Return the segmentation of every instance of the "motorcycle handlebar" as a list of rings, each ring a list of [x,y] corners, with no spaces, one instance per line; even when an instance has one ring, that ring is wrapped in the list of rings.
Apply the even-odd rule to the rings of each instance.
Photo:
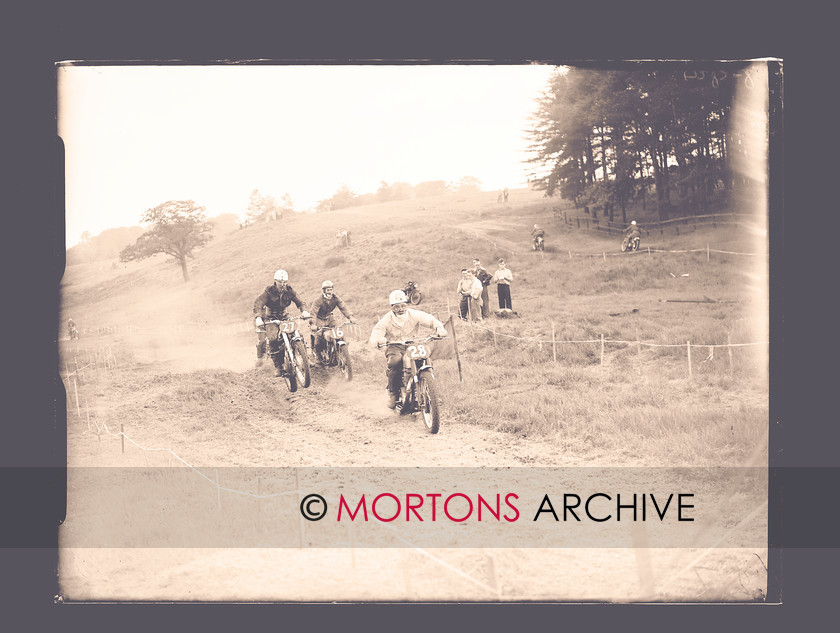
[[[292,317],[281,318],[283,319],[277,318],[263,318],[263,321],[267,323],[273,322],[276,323],[280,323],[285,321],[304,320],[309,320],[313,318],[311,316],[307,317],[299,316],[290,316]]]
[[[388,345],[409,345],[415,343],[422,343],[427,342],[433,340],[442,340],[449,337],[441,337],[434,335],[423,338],[406,340],[402,341],[388,341],[385,343],[378,343],[377,346],[379,349]]]

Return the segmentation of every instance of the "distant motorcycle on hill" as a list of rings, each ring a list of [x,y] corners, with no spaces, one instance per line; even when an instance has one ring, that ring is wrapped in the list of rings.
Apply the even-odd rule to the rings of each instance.
[[[544,237],[542,235],[538,235],[534,240],[533,250],[538,251],[545,251],[544,241]]]
[[[417,283],[412,281],[408,281],[404,289],[404,291],[408,300],[411,305],[416,305],[420,303],[422,299],[422,294],[418,287]]]

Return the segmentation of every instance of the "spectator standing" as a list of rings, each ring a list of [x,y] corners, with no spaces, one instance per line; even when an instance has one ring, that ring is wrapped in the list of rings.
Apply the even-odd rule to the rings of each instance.
[[[471,321],[482,320],[481,313],[481,298],[482,288],[481,284],[473,274],[471,270],[465,268],[461,270],[462,278],[458,283],[457,290],[461,298],[459,308],[460,316],[462,319]]]
[[[512,306],[510,288],[513,276],[511,270],[506,267],[506,263],[503,259],[499,259],[498,266],[498,270],[493,274],[492,282],[497,284],[498,299],[500,311],[505,312],[512,312]]]
[[[489,314],[489,286],[492,280],[492,276],[487,271],[480,263],[479,258],[473,258],[473,273],[480,283],[482,287],[481,300],[482,298],[481,313],[481,317],[486,318]]]

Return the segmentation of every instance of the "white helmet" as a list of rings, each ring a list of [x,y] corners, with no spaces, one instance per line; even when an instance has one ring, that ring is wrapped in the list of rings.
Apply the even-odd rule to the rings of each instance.
[[[632,222],[631,220],[631,225],[636,225],[636,221],[634,219]]]
[[[322,284],[322,290],[328,288],[333,288],[334,286],[333,282],[329,280],[325,280]]]
[[[288,281],[288,273],[284,270],[281,269],[276,271],[274,276],[274,280],[277,281]]]
[[[405,292],[402,290],[395,290],[390,293],[389,298],[390,305],[394,305],[400,303],[407,303],[407,298]]]
[[[536,224],[535,223],[533,228],[536,229],[538,228],[538,225]]]

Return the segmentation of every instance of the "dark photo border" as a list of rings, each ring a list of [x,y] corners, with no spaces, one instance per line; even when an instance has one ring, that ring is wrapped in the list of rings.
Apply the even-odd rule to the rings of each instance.
[[[815,362],[812,348],[793,333],[833,333],[831,315],[813,304],[814,276],[822,279],[823,293],[831,293],[834,261],[792,225],[791,213],[771,213],[771,465],[781,467],[811,467],[791,476],[780,470],[781,502],[770,507],[771,543],[786,547],[773,553],[769,583],[777,583],[783,605],[419,605],[127,605],[53,605],[56,556],[51,548],[10,547],[21,542],[50,543],[63,510],[63,493],[54,486],[66,461],[63,429],[55,423],[54,395],[60,412],[64,395],[55,373],[57,351],[50,339],[56,330],[57,286],[64,266],[63,171],[55,138],[55,62],[61,60],[183,60],[189,62],[259,59],[348,62],[369,60],[488,61],[652,59],[740,59],[770,56],[785,58],[785,71],[798,74],[782,87],[788,93],[819,72],[791,60],[784,44],[796,22],[758,3],[734,6],[704,4],[694,13],[673,15],[674,3],[603,5],[578,10],[552,5],[467,3],[438,7],[424,3],[398,9],[392,2],[370,7],[348,3],[283,3],[266,12],[253,10],[247,4],[177,3],[162,10],[152,4],[54,3],[7,9],[4,55],[12,80],[5,98],[3,169],[5,278],[12,291],[3,314],[13,370],[4,382],[8,398],[0,454],[4,511],[0,560],[3,576],[0,594],[6,621],[21,627],[105,625],[145,629],[158,622],[227,628],[251,625],[345,627],[355,620],[409,628],[441,625],[491,628],[585,626],[598,629],[631,625],[653,629],[702,630],[722,624],[783,631],[816,620],[833,607],[840,548],[832,491],[838,481],[836,408],[824,407],[827,395],[835,392],[831,359],[837,343],[827,342]],[[785,110],[783,134],[776,136],[771,168],[785,174],[771,185],[774,205],[797,191],[796,206],[812,218],[828,203],[816,189],[800,195],[804,166],[782,158],[807,142],[811,162],[821,162],[816,140],[833,136],[815,128],[822,110],[830,105],[815,97],[808,113]],[[808,306],[809,323],[803,322],[802,306]],[[812,126],[802,130],[802,114]]]

